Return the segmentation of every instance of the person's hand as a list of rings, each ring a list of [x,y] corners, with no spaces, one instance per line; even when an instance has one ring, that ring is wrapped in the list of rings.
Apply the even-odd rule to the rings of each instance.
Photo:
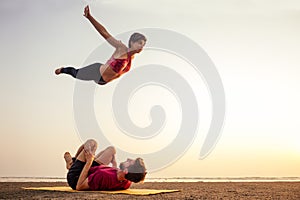
[[[84,15],[87,19],[90,15],[89,6],[86,6],[84,10]]]
[[[87,151],[85,151],[86,164],[87,163],[92,163],[94,159],[94,155],[91,153]]]

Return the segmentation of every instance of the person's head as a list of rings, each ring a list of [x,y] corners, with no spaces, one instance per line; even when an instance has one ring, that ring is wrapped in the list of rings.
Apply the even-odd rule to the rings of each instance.
[[[120,164],[119,168],[123,171],[125,172],[125,178],[130,181],[136,183],[137,183],[144,180],[147,173],[146,170],[144,162],[142,158],[138,158],[134,160],[128,158],[127,160],[121,163]]]
[[[141,52],[147,40],[145,36],[143,34],[139,33],[133,33],[130,37],[128,44],[128,47],[132,49],[137,53]]]

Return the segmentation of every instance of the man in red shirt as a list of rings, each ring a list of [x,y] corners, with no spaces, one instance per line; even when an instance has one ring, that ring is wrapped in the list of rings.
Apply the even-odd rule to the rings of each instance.
[[[117,168],[117,164],[115,160],[115,156],[116,152],[115,148],[111,146],[102,151],[95,156],[94,157],[97,147],[97,143],[94,139],[90,139],[80,146],[74,158],[72,158],[69,152],[66,152],[64,156],[66,163],[68,171],[67,178],[68,183],[71,188],[75,190],[117,190],[128,189],[133,181],[136,183],[144,180],[146,174],[147,174],[143,159],[139,158],[135,159],[128,159],[120,164],[119,168]],[[111,162],[112,167],[108,166]]]

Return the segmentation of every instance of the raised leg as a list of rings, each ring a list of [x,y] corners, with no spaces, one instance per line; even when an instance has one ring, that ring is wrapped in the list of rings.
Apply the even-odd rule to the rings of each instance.
[[[76,158],[77,159],[83,162],[86,162],[85,154],[84,151],[87,151],[94,155],[95,155],[95,154],[97,147],[98,146],[96,141],[92,139],[87,140],[82,146],[79,147],[77,154],[80,150],[80,152]]]
[[[113,166],[113,167],[117,167],[117,164],[115,158],[116,151],[115,147],[111,146],[107,147],[107,148],[96,155],[94,160],[98,163],[100,164],[109,165],[111,162]]]
[[[94,161],[98,163],[99,164],[105,165],[109,165],[111,162],[113,167],[117,167],[116,159],[115,158],[116,151],[115,147],[111,146],[108,147],[99,153],[95,156]],[[77,159],[83,162],[86,162],[85,154],[84,151],[88,151],[92,154],[95,155],[95,154],[97,147],[97,143],[95,140],[91,139],[89,140],[88,140],[78,148],[77,152],[75,156],[75,159]],[[64,156],[65,157],[66,165],[67,169],[70,169],[71,165],[72,167],[73,162],[72,158],[69,152],[66,152]]]
[[[70,153],[69,152],[65,152],[64,157],[66,164],[66,168],[69,170],[71,167],[73,163],[73,161],[75,161],[76,159],[79,155],[84,148],[84,144],[82,144],[78,149],[76,155],[75,153],[75,157],[73,158],[72,157]],[[72,160],[74,159],[75,159],[75,160]]]
[[[64,157],[66,164],[66,168],[69,170],[71,167],[73,163],[72,157],[70,153],[69,152],[65,152]]]

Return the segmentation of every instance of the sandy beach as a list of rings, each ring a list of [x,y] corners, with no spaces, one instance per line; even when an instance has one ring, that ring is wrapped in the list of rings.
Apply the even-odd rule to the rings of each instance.
[[[67,186],[67,184],[60,182],[58,183],[52,182],[0,182],[0,199],[68,199],[72,200],[79,199],[300,199],[300,182],[203,182],[189,183],[175,182],[167,183],[161,182],[138,184],[131,185],[131,188],[163,189],[176,189],[181,191],[179,192],[145,196],[138,196],[119,194],[112,195],[95,193],[85,193],[87,192],[79,193],[58,192],[40,191],[30,191],[22,189],[22,187],[35,187],[58,186]]]

